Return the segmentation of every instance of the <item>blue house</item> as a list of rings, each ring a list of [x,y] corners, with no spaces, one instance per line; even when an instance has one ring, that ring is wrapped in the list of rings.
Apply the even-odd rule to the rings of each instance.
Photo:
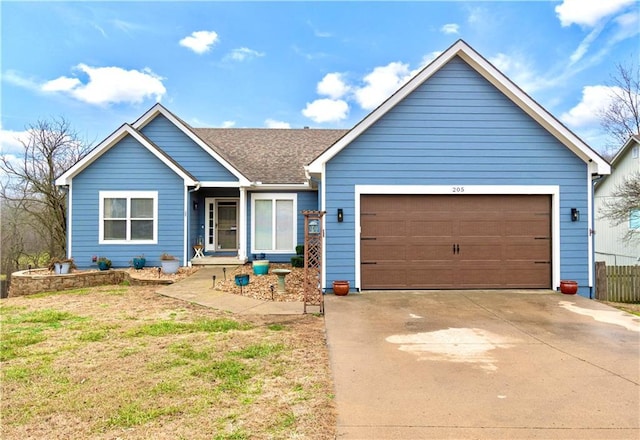
[[[122,126],[58,179],[56,184],[68,187],[69,221],[68,251],[79,267],[91,266],[93,255],[107,255],[116,266],[127,266],[133,256],[144,253],[149,264],[158,266],[161,252],[173,253],[187,266],[194,255],[193,245],[203,244],[205,255],[231,257],[242,263],[262,253],[271,261],[288,261],[304,238],[302,210],[325,210],[322,283],[329,290],[333,280],[349,280],[353,289],[559,288],[561,278],[579,281],[581,295],[590,295],[593,284],[593,179],[611,172],[607,162],[468,45],[459,40],[350,130],[203,129],[191,127],[158,103],[136,121]]]

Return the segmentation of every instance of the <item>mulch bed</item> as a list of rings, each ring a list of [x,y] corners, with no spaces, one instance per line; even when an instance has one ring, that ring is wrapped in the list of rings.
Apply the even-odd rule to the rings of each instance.
[[[257,299],[274,301],[279,302],[303,302],[303,292],[304,268],[295,268],[288,264],[270,263],[269,273],[264,275],[254,275],[251,263],[249,263],[238,267],[226,273],[226,280],[216,280],[216,289],[233,294],[241,295]],[[278,276],[271,272],[275,269],[286,269],[292,272],[285,277],[285,285],[286,293],[281,293],[277,292]],[[249,274],[249,284],[241,288],[235,284],[235,275]]]

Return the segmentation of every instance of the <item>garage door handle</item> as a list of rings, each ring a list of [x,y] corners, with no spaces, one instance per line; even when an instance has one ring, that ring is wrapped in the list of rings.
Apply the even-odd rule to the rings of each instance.
[[[362,265],[368,264],[372,264],[374,265],[378,263],[376,262],[361,262]]]
[[[549,264],[552,262],[548,261],[535,261],[534,264]]]
[[[377,238],[375,237],[361,237],[361,240],[377,240]]]
[[[453,254],[456,255],[454,254],[459,254],[459,244],[454,244],[453,247]]]

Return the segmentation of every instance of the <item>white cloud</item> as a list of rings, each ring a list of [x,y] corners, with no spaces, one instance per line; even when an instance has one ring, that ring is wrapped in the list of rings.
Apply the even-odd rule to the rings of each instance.
[[[26,143],[30,136],[28,131],[17,131],[0,129],[0,154],[7,155],[13,155],[11,154],[23,151],[23,145],[21,141]]]
[[[75,68],[88,76],[88,83],[83,83],[77,78],[62,77],[46,82],[40,86],[40,91],[66,94],[79,101],[91,104],[102,105],[121,103],[139,103],[151,97],[158,101],[167,93],[161,78],[148,69],[139,70],[127,70],[117,67],[92,67],[84,64],[80,64]]]
[[[240,48],[234,49],[226,56],[226,59],[230,59],[234,61],[239,61],[241,62],[251,58],[260,57],[264,56],[266,54],[244,47]]]
[[[78,78],[60,77],[56,79],[48,81],[41,86],[41,90],[47,92],[54,92],[67,91],[81,85],[81,82]]]
[[[346,101],[329,99],[323,98],[325,99],[319,99],[307,104],[305,108],[302,112],[303,115],[317,123],[331,122],[335,122],[346,119],[349,111],[349,107]]]
[[[512,81],[528,93],[532,93],[536,91],[550,86],[556,81],[561,80],[560,76],[555,77],[554,79],[550,80],[545,76],[537,72],[530,61],[525,57],[519,54],[511,55],[499,53],[493,57],[489,57],[489,61]]]
[[[459,25],[454,23],[449,23],[451,24],[446,24],[442,26],[440,30],[445,34],[459,34]]]
[[[583,26],[593,27],[603,19],[611,15],[616,14],[635,2],[635,0],[564,0],[563,3],[555,7],[555,11],[563,27],[569,26],[572,24],[576,24]]]
[[[198,54],[202,54],[210,50],[213,45],[217,42],[218,38],[218,34],[214,31],[194,31],[191,35],[184,38],[180,40],[179,44],[192,50]]]
[[[408,64],[397,62],[392,62],[385,66],[377,67],[362,79],[366,85],[360,88],[355,91],[355,99],[362,108],[368,110],[372,110],[386,99],[411,77]]]
[[[235,126],[237,122],[228,120],[229,121],[224,121],[222,124],[222,128],[231,128]]]
[[[321,95],[330,97],[332,99],[337,99],[341,98],[349,92],[350,88],[343,79],[343,74],[339,73],[330,73],[325,75],[322,80],[318,83],[317,88],[317,93]]]
[[[265,120],[265,125],[267,128],[280,129],[290,129],[291,127],[289,123],[272,119],[271,120],[270,118]]]
[[[574,64],[582,58],[586,53],[589,47],[594,40],[599,36],[603,29],[603,25],[598,25],[583,39],[576,50],[572,54],[570,57],[570,65]]]
[[[2,80],[14,85],[28,89],[34,90],[38,90],[39,86],[36,81],[21,76],[18,72],[11,70],[5,72],[2,76]]]
[[[601,85],[594,86],[586,86],[583,88],[581,101],[575,106],[567,112],[563,113],[560,117],[561,121],[574,128],[594,126],[600,126],[600,121],[599,112],[607,108],[612,99],[613,92],[620,92],[622,91],[618,88]]]

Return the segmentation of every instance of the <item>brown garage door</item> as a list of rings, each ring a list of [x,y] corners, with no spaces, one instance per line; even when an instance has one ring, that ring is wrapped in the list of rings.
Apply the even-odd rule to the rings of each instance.
[[[551,198],[545,195],[361,195],[361,277],[363,289],[515,288],[551,288]]]

